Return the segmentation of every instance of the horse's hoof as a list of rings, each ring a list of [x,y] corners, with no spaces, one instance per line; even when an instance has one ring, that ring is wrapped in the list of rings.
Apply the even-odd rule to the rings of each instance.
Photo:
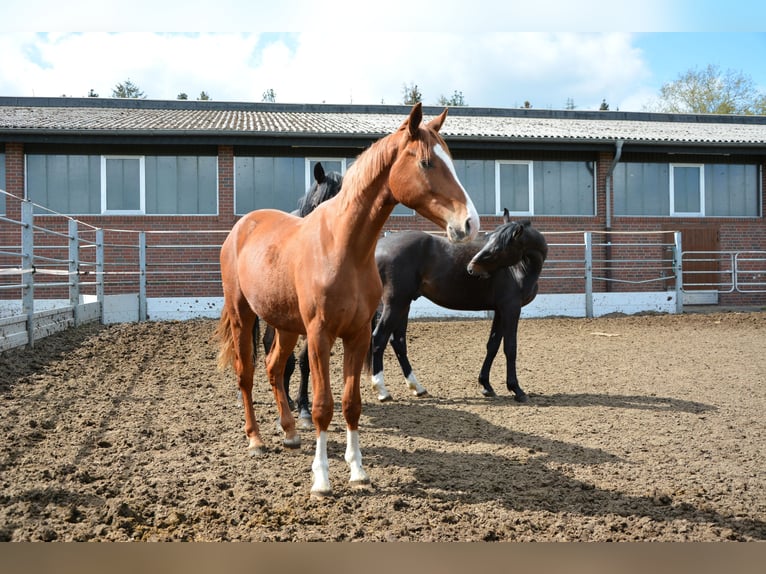
[[[516,402],[523,403],[527,403],[529,399],[527,394],[524,393],[520,395],[514,395],[514,399]]]
[[[497,396],[493,389],[482,389],[482,393],[484,397],[489,398],[494,398]]]
[[[253,447],[248,447],[247,452],[250,457],[260,457],[264,455],[266,451],[264,447],[262,446],[251,446]]]
[[[382,396],[380,394],[378,397],[379,402],[383,403],[384,402],[390,402],[394,400],[390,394]]]
[[[352,489],[357,490],[371,490],[372,486],[371,487],[371,482],[369,478],[359,480],[351,480],[349,483]]]
[[[313,430],[313,422],[310,416],[300,416],[297,421],[297,428],[304,430]]]
[[[428,391],[424,389],[420,392],[416,392],[413,394],[417,397],[424,397],[428,396]]]
[[[301,445],[301,441],[300,436],[296,434],[296,436],[291,439],[285,438],[283,441],[283,446],[288,449],[293,449],[291,450],[299,449]]]
[[[322,500],[327,500],[333,496],[332,489],[328,490],[311,490],[310,495],[311,499]]]

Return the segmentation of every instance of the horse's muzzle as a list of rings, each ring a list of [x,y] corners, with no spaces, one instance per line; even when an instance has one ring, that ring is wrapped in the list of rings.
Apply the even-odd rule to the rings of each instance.
[[[450,242],[456,243],[468,241],[474,239],[478,234],[479,228],[478,219],[477,217],[475,223],[473,217],[469,217],[459,226],[448,224],[446,229],[447,237]]]
[[[473,261],[468,264],[466,269],[469,275],[483,279],[486,279],[490,277],[489,273],[480,269],[475,265]]]

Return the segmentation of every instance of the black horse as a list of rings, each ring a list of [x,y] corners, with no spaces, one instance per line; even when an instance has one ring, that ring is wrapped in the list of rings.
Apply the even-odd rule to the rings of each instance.
[[[483,396],[496,397],[489,380],[491,366],[502,340],[507,366],[506,385],[518,402],[527,402],[527,396],[520,386],[516,374],[517,330],[521,308],[536,297],[538,289],[537,282],[547,255],[547,244],[543,235],[532,227],[530,221],[511,222],[505,209],[504,223],[482,240],[464,244],[451,244],[441,237],[418,231],[398,232],[383,238],[378,242],[375,255],[383,286],[382,310],[373,334],[372,349],[373,387],[381,401],[391,400],[383,378],[383,356],[386,344],[390,341],[409,387],[415,395],[425,394],[426,390],[418,382],[407,356],[406,333],[410,303],[421,295],[441,306],[458,310],[493,310],[494,316],[487,346],[487,353],[479,375]]]
[[[314,183],[304,196],[299,200],[298,209],[291,213],[300,217],[304,217],[310,213],[321,203],[335,196],[340,191],[342,184],[342,175],[337,172],[325,173],[322,163],[317,163],[314,168]],[[298,425],[302,428],[311,428],[312,426],[308,395],[309,367],[307,346],[303,345],[298,354],[298,361],[301,377],[301,382],[297,399],[298,417]],[[289,389],[290,379],[295,369],[296,359],[294,354],[289,358],[285,368],[284,379],[284,386],[291,409],[296,408],[296,403],[290,398]],[[265,354],[270,351],[274,341],[274,331],[271,326],[266,325],[262,342]],[[257,320],[254,329],[254,341],[258,340],[259,324]]]

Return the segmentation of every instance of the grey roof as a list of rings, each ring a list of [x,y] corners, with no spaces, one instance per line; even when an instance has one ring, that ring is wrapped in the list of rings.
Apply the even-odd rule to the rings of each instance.
[[[0,98],[0,138],[11,142],[13,134],[141,135],[256,136],[379,137],[395,130],[407,116],[410,108],[403,106],[356,106],[130,100],[87,98]],[[459,107],[451,109],[441,132],[447,139],[486,142],[535,142],[612,143],[619,140],[632,144],[726,146],[763,148],[766,144],[766,116],[730,116],[540,110]],[[427,119],[440,112],[442,108],[425,107],[424,112]]]

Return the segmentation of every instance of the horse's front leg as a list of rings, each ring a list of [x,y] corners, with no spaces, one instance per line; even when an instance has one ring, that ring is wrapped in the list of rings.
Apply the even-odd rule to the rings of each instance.
[[[514,393],[514,398],[517,402],[524,403],[528,401],[528,397],[519,384],[516,371],[517,345],[517,334],[520,311],[520,307],[516,306],[510,311],[507,323],[504,324],[504,351],[506,359],[506,385],[508,390]]]
[[[358,425],[362,409],[360,385],[361,373],[366,358],[371,334],[370,326],[368,325],[353,337],[344,338],[344,390],[342,400],[342,410],[347,426],[347,446],[345,454],[345,458],[350,470],[350,482],[353,487],[369,486],[370,480],[362,465],[362,455],[360,450]]]
[[[295,420],[288,402],[284,386],[285,367],[289,357],[292,353],[298,338],[298,334],[277,330],[271,350],[266,359],[266,369],[268,378],[272,388],[279,412],[279,422],[285,434],[283,445],[287,448],[299,448],[301,442],[295,426]]]
[[[313,482],[311,489],[311,495],[315,497],[326,497],[332,495],[332,490],[329,478],[329,464],[327,454],[327,432],[333,416],[333,399],[331,390],[329,361],[331,348],[334,342],[333,338],[327,335],[318,328],[309,328],[307,335],[308,356],[310,367],[313,398],[312,405],[312,419],[314,423],[316,435],[316,453],[312,464]]]
[[[496,311],[493,320],[489,337],[486,346],[486,353],[479,376],[479,382],[482,387],[482,394],[486,397],[496,397],[496,394],[490,383],[490,373],[493,362],[499,350],[500,344],[503,338],[503,332],[501,327],[502,319],[500,312]]]

